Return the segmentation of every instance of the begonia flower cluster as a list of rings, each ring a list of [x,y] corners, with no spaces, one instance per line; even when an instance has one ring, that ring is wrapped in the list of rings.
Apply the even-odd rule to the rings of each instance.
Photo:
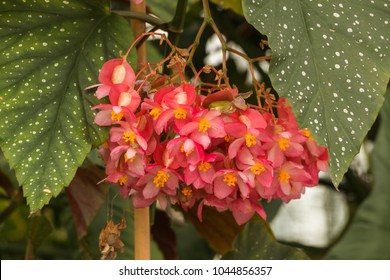
[[[140,94],[143,89],[144,81],[136,81],[136,76],[132,68],[124,58],[118,58],[106,62],[101,69],[96,96],[100,99],[108,96],[109,103],[96,106],[92,109],[99,109],[95,118],[95,124],[110,127],[110,137],[100,150],[106,165],[107,181],[119,185],[123,196],[131,198],[135,208],[146,207],[157,201],[162,208],[166,208],[169,204],[178,204],[185,210],[195,206],[198,207],[198,217],[202,219],[202,205],[214,206],[219,211],[230,210],[238,224],[244,224],[256,213],[265,219],[266,214],[260,202],[280,199],[286,202],[301,197],[306,188],[318,185],[318,171],[326,171],[328,156],[326,148],[317,145],[307,129],[300,129],[287,100],[280,98],[275,105],[277,115],[250,107],[221,110],[217,105],[224,102],[229,103],[239,95],[237,89],[227,88],[217,90],[208,95],[203,95],[189,82],[170,83],[149,92],[146,96]]]

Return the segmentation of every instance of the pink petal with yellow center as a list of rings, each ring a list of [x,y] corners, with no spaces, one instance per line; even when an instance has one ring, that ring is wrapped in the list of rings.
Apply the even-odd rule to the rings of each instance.
[[[237,188],[237,186],[228,186],[223,180],[223,176],[220,176],[214,179],[214,193],[215,197],[220,198],[218,199],[223,199],[227,197],[234,192]]]
[[[108,126],[112,125],[112,121],[111,116],[112,111],[110,110],[105,110],[98,112],[95,117],[94,121],[97,125],[102,126]]]
[[[156,197],[160,190],[160,188],[156,186],[153,182],[154,181],[151,181],[147,183],[142,192],[143,196],[147,199],[153,198]]]

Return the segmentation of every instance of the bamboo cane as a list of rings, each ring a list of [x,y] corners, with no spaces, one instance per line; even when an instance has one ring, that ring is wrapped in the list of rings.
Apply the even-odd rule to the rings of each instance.
[[[136,260],[146,260],[150,259],[150,224],[149,207],[144,208],[139,208],[134,210],[134,236],[135,252],[134,252]],[[132,19],[131,24],[134,36],[136,38],[141,34],[145,32],[145,23],[141,21],[136,19]],[[147,45],[143,44],[137,48],[138,68],[141,68],[146,62],[146,46]],[[146,0],[142,1],[141,3],[137,4],[134,2],[140,2],[132,0],[130,5],[131,7],[131,11],[143,13],[147,12],[146,11]]]

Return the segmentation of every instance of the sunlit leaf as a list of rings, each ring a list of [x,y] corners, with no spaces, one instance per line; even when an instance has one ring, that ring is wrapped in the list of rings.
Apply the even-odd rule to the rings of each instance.
[[[330,259],[390,259],[390,222],[389,218],[390,208],[390,188],[389,186],[390,176],[389,172],[390,168],[390,133],[389,129],[390,125],[390,98],[387,97],[381,112],[381,124],[373,155],[373,168],[375,184],[371,193],[361,205],[356,214],[350,227],[344,237],[331,250],[325,258]]]
[[[0,144],[5,156],[16,173],[18,181],[22,186],[32,213],[39,209],[71,182],[77,168],[81,165],[92,145],[98,145],[107,137],[107,133],[93,124],[93,112],[89,109],[97,102],[92,92],[86,92],[83,88],[97,83],[97,74],[103,62],[113,56],[119,56],[119,50],[126,50],[131,43],[131,31],[125,20],[118,16],[109,13],[109,1],[104,0],[64,1],[28,1],[17,0],[0,2],[0,36],[1,40],[0,79]]]
[[[248,223],[240,234],[235,238],[233,245],[233,251],[228,253],[223,256],[223,259],[234,260],[277,260],[298,259],[300,260],[305,259],[309,259],[306,254],[299,250],[299,249],[282,244],[276,241],[267,223],[262,220],[255,220]]]
[[[280,96],[289,98],[300,125],[309,128],[317,140],[328,147],[330,154],[330,174],[335,185],[339,184],[351,161],[358,152],[363,139],[374,121],[382,105],[390,73],[390,3],[386,0],[369,1],[363,0],[350,1],[330,0],[326,1],[312,0],[293,0],[289,1],[269,0],[243,0],[244,13],[248,21],[269,38],[269,45],[273,52],[269,73],[274,87]]]

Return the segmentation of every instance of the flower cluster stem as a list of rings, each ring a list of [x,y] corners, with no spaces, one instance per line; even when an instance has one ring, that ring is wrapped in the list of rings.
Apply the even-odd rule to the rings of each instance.
[[[136,260],[146,260],[150,259],[150,224],[149,207],[134,209],[134,238],[135,250],[134,255]],[[144,43],[137,48],[138,68],[142,68],[146,64],[147,60],[146,53],[146,44]],[[133,19],[131,23],[135,39],[138,38],[141,34],[145,32],[145,23],[137,19]],[[131,1],[131,11],[139,13],[146,13],[146,0],[141,3],[136,5],[134,1]]]

